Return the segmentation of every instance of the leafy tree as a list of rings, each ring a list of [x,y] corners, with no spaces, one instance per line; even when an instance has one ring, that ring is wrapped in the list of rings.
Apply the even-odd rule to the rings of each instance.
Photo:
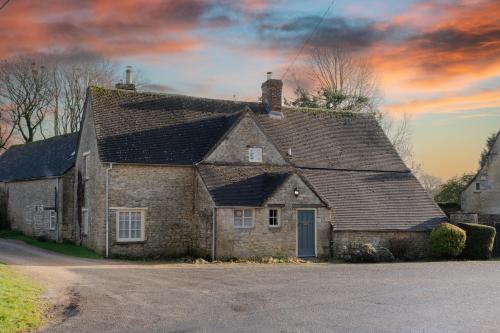
[[[460,204],[460,195],[470,181],[474,178],[474,174],[464,174],[459,177],[454,177],[450,179],[444,184],[442,185],[441,189],[438,194],[434,198],[436,202],[441,203],[445,203],[449,204],[451,203],[456,204]]]
[[[496,140],[497,136],[500,132],[496,133],[493,133],[487,138],[485,147],[481,153],[480,157],[479,166],[480,168],[484,167],[487,161],[490,152]]]

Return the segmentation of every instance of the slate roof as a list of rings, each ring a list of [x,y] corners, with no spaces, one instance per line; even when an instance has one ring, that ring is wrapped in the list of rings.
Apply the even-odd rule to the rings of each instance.
[[[199,165],[198,169],[203,180],[212,198],[217,206],[261,207],[268,198],[284,183],[293,172],[291,168],[287,167],[242,166]]]
[[[257,107],[257,103],[249,103],[197,98],[175,95],[147,93],[109,89],[93,88],[90,91],[100,158],[104,162],[154,164],[191,165],[200,161],[210,149],[223,135],[238,118],[238,114],[247,107]]]
[[[61,176],[74,166],[75,161],[74,154],[77,142],[78,134],[63,135],[54,137],[47,139],[26,144],[13,146],[6,151],[0,158],[0,181],[6,182],[8,181],[38,179],[39,178]]]
[[[281,151],[286,154],[291,147],[292,153],[291,162],[299,167],[361,170],[408,171],[406,167],[373,116],[364,114],[351,114],[327,112],[311,109],[301,109],[283,108],[284,119],[273,119],[261,113],[257,116],[261,125]]]
[[[324,197],[329,203],[333,211],[333,225],[335,230],[413,230],[418,231],[431,229],[447,219],[440,209],[434,202],[411,173],[395,172],[324,170],[302,169],[303,173],[310,182]]]

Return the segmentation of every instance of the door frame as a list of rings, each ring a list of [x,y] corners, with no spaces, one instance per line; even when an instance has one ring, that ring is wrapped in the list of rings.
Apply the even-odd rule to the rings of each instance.
[[[296,231],[296,249],[295,254],[296,252],[296,257],[300,257],[298,255],[298,221],[299,211],[313,211],[314,213],[314,257],[317,257],[317,229],[318,231],[317,222],[317,209],[315,208],[297,208],[295,213]]]

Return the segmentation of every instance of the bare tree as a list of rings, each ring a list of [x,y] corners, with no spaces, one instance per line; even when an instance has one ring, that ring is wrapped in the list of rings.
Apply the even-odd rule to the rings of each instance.
[[[58,83],[61,88],[61,104],[63,108],[57,119],[57,130],[62,134],[75,132],[79,130],[80,124],[82,117],[87,87],[94,85],[109,87],[116,81],[116,66],[110,61],[103,59],[94,59],[90,61],[63,65],[58,67],[57,71]]]
[[[440,191],[442,187],[443,183],[443,181],[438,177],[429,174],[427,173],[421,172],[417,174],[417,176],[421,184],[426,191],[433,197],[437,195]]]
[[[358,59],[354,58],[352,53],[345,48],[339,47],[332,48],[317,48],[313,49],[310,56],[311,70],[310,75],[318,90],[324,102],[325,107],[339,110],[359,112],[376,112],[380,98],[377,80],[373,71],[368,62],[363,59]]]
[[[296,90],[296,100],[287,101],[290,105],[302,107],[320,107],[330,109],[334,111],[343,111],[373,114],[407,166],[414,171],[418,171],[419,165],[414,159],[411,141],[411,119],[405,114],[399,118],[395,118],[388,114],[381,111],[378,107],[382,99],[378,86],[378,80],[368,61],[355,57],[349,49],[339,46],[330,48],[319,47],[312,50],[309,59],[309,79],[317,91],[317,95],[311,95],[304,89],[299,86]]]
[[[43,123],[47,115],[51,110],[50,106],[53,100],[53,83],[50,70],[44,65],[45,61],[42,57],[20,56],[0,62],[0,104],[3,112],[8,114],[15,132],[20,135],[24,142],[32,142],[35,138],[35,134],[40,133],[43,137]]]

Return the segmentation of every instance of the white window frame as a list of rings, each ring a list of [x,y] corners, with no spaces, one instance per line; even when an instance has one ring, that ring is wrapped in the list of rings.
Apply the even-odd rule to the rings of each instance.
[[[82,215],[83,229],[83,233],[84,235],[88,235],[89,231],[89,210],[86,208],[82,208]]]
[[[233,210],[233,224],[234,228],[239,229],[246,229],[253,228],[254,226],[255,214],[255,210],[252,208],[236,208],[234,209]],[[245,225],[245,211],[250,211],[252,215],[251,218],[251,224],[249,225]],[[241,225],[236,225],[237,218],[237,211],[241,211]]]
[[[82,153],[83,159],[83,164],[84,180],[88,180],[90,179],[88,171],[88,160],[90,155],[90,151],[89,151]]]
[[[146,209],[144,208],[124,208],[116,209],[116,238],[117,242],[141,242],[145,240]],[[141,217],[140,233],[140,237],[136,238],[130,238],[132,237],[124,238],[120,237],[120,228],[119,230],[120,222],[120,213],[128,213],[129,215],[128,224],[129,222],[129,237],[130,235],[130,230],[131,230],[130,226],[131,222],[130,215],[132,213],[136,213],[139,212]]]
[[[273,228],[275,228],[280,227],[281,223],[280,224],[281,216],[281,210],[278,208],[269,208],[268,213],[268,227]],[[271,217],[271,211],[276,211],[277,213],[276,217]],[[270,223],[272,218],[275,218],[277,223],[276,225]]]
[[[254,163],[262,163],[263,159],[263,151],[262,147],[251,147],[249,148],[248,149],[248,158],[249,162]],[[255,158],[254,152],[257,153],[257,158]]]
[[[54,209],[50,209],[49,211],[48,209],[49,225],[49,230],[56,230],[57,222],[57,215],[55,210]]]

